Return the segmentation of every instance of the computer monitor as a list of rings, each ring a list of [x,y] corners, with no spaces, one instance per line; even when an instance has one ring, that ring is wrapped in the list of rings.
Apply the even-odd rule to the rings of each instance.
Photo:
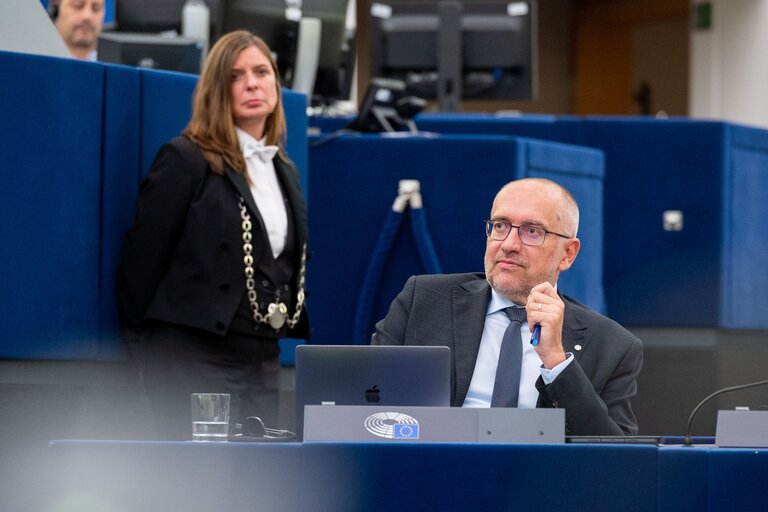
[[[264,40],[275,55],[282,80],[284,85],[290,87],[293,77],[298,38],[299,20],[286,18],[286,0],[227,0],[223,11],[222,28],[222,33],[243,29],[248,30]]]
[[[536,4],[534,0],[512,2],[495,0],[431,1],[384,0],[371,8],[370,41],[371,76],[404,80],[408,92],[427,99],[437,99],[441,111],[460,110],[461,99],[498,99],[529,100],[535,98],[537,89]]]
[[[159,33],[169,31],[175,31],[181,34],[181,13],[185,0],[116,0],[115,13],[116,30],[124,32]],[[220,23],[224,0],[205,0],[206,5],[208,6],[211,26],[210,39],[214,40],[220,36],[221,25]]]
[[[393,132],[406,130],[412,133],[419,132],[412,118],[425,107],[426,103],[423,99],[405,95],[405,84],[400,80],[375,78],[371,80],[360,106],[358,116],[345,128],[354,131],[374,133],[383,132]]]
[[[310,73],[314,75],[314,85],[311,91],[302,91],[321,98],[336,99],[345,95],[345,72],[351,72],[344,58],[345,48],[348,38],[345,27],[346,13],[348,0],[304,0],[300,2],[292,2],[284,0],[226,0],[223,7],[222,20],[223,33],[239,29],[247,29],[262,38],[276,55],[279,70],[285,86],[290,88],[294,86],[295,78]],[[320,21],[319,52],[316,59],[308,59],[298,56],[302,18],[313,18]],[[297,69],[303,62],[316,69]],[[317,52],[317,41],[307,49]]]
[[[104,32],[99,36],[98,51],[98,61],[155,69],[169,70],[196,74],[200,73],[201,54],[202,50],[200,42],[193,39],[180,37],[166,37],[154,34],[111,32]]]
[[[350,0],[303,0],[302,12],[305,17],[318,18],[322,22],[320,52],[313,94],[314,101],[322,103],[338,99],[345,99],[349,97],[354,58],[353,45],[353,34],[347,32],[346,25],[347,6]]]

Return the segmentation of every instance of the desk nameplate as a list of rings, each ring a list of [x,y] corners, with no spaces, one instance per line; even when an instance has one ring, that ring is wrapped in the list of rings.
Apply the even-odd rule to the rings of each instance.
[[[321,405],[323,406],[305,406],[304,441],[311,441],[413,442],[466,443],[520,443],[549,444],[564,443],[564,429],[565,415],[563,409],[469,408],[436,407],[362,406],[349,406]]]
[[[718,410],[715,444],[720,447],[768,448],[768,411],[758,411]]]

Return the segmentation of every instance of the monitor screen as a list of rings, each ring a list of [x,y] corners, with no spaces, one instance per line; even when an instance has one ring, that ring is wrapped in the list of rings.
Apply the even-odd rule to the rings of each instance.
[[[352,49],[353,34],[348,34],[345,26],[347,10],[349,0],[303,0],[303,16],[318,18],[322,22],[320,51],[314,90],[314,95],[318,101],[348,98],[352,72],[354,55]]]
[[[299,25],[298,20],[286,18],[286,0],[262,0],[257,2],[252,0],[227,0],[223,11],[222,32],[226,33],[236,30],[245,29],[262,38],[267,44],[275,55],[282,80],[285,86],[290,87],[293,79]]]
[[[167,37],[151,34],[112,32],[104,32],[99,36],[98,55],[98,61],[148,68],[199,74],[201,61],[201,47],[200,43],[192,39],[180,37]]]
[[[408,93],[429,99],[439,99],[440,94],[455,94],[464,99],[496,99],[529,100],[536,96],[536,6],[534,1],[517,2],[486,0],[451,2],[426,2],[394,0],[376,6],[371,13],[370,47],[371,51],[371,76],[397,79],[405,82]],[[455,18],[455,23],[446,22],[446,14]],[[445,83],[451,77],[456,77],[457,84]]]
[[[185,0],[116,0],[115,13],[116,30],[124,32],[158,33],[168,31],[174,31],[180,34],[182,30],[181,23],[181,15]],[[204,0],[209,9],[211,26],[210,39],[213,40],[219,36],[221,12],[224,0]]]

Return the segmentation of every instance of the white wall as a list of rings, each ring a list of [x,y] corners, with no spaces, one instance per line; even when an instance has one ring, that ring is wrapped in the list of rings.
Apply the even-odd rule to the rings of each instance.
[[[708,0],[712,9],[712,23],[708,31],[691,27],[689,113],[690,117],[724,120],[768,128],[768,0]],[[704,0],[691,0],[692,9]]]

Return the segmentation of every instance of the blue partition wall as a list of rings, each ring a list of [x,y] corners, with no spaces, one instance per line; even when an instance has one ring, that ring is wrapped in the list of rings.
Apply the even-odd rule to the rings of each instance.
[[[768,275],[763,266],[764,255],[768,253],[768,225],[761,221],[768,211],[768,131],[729,123],[680,119],[542,116],[513,118],[478,114],[427,114],[417,117],[419,129],[443,133],[500,134],[531,137],[598,148],[605,152],[605,228],[604,277],[608,314],[623,324],[633,326],[686,327],[711,327],[745,329],[768,329]],[[683,231],[664,231],[662,217],[664,210],[682,210],[684,217]],[[312,124],[328,131],[340,128],[347,120],[312,119]]]
[[[73,359],[113,359],[123,357],[115,301],[114,278],[124,234],[132,221],[139,184],[160,145],[179,133],[188,122],[196,76],[0,51],[0,110],[3,122],[0,131],[0,153],[3,159],[3,185],[0,189],[0,267],[3,273],[3,285],[0,289],[0,313],[4,326],[0,341],[0,358]],[[306,96],[285,90],[283,95],[289,129],[287,149],[307,184]]]
[[[0,288],[0,313],[3,323],[0,350],[2,357],[19,358],[34,354],[39,357],[76,357],[81,354],[96,354],[99,347],[99,263],[101,178],[104,81],[104,69],[83,63],[0,52],[0,111],[2,115],[2,135],[0,139],[3,178],[0,191],[0,267],[3,276]]]
[[[141,124],[142,116],[141,74],[130,68],[118,66],[105,67],[105,88],[103,146],[103,161],[101,167],[102,190],[100,262],[100,344],[97,354],[99,358],[110,359],[123,356],[123,348],[118,327],[119,323],[115,299],[115,276],[125,231],[132,221],[138,189],[137,172],[141,165],[140,151],[142,136]]]
[[[408,212],[404,215],[382,274],[380,287],[374,291],[371,319],[359,340],[353,336],[354,318],[365,274],[382,228],[398,192],[398,182],[402,179],[419,179],[429,231],[443,272],[482,272],[485,241],[483,222],[487,218],[496,192],[508,181],[528,176],[553,178],[569,188],[583,206],[580,236],[584,247],[574,267],[561,276],[560,286],[563,291],[599,310],[605,305],[602,284],[602,202],[603,156],[599,151],[560,144],[502,136],[458,136],[389,138],[376,135],[348,135],[310,149],[310,165],[313,174],[309,197],[310,232],[313,252],[308,279],[310,294],[308,301],[314,328],[312,343],[367,343],[375,321],[385,315],[392,300],[410,275],[428,272],[419,259]]]

